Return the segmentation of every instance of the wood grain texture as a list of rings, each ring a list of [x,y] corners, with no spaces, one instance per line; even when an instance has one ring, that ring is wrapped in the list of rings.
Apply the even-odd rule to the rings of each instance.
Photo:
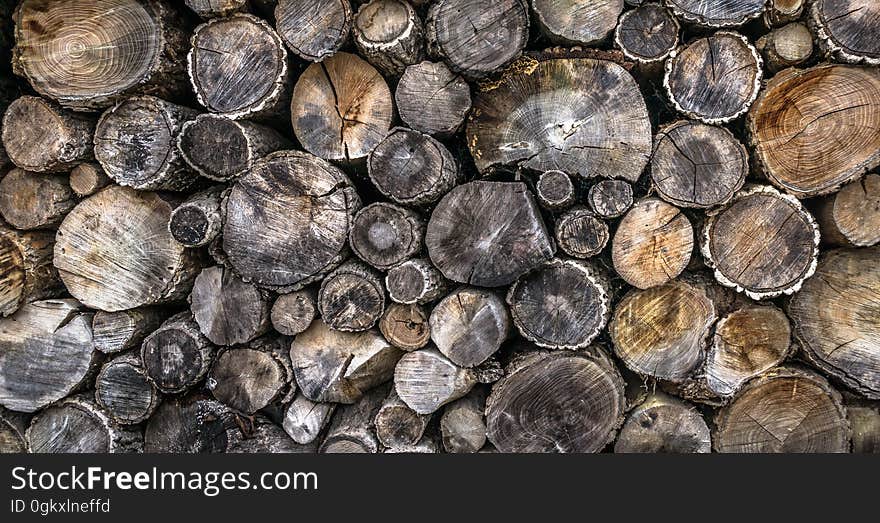
[[[221,350],[215,358],[207,378],[207,387],[215,398],[235,411],[247,416],[251,416],[258,411],[274,403],[283,404],[291,401],[296,390],[287,340],[282,337],[269,335],[253,341],[246,346],[228,347]]]
[[[822,49],[839,61],[854,63],[864,63],[872,65],[880,65],[880,43],[875,36],[880,29],[880,5],[870,0],[818,0],[811,3],[810,20]]]
[[[195,279],[189,301],[193,317],[204,335],[214,344],[226,346],[247,343],[270,329],[269,302],[260,290],[252,284],[243,281],[230,270],[217,266],[203,269]]]
[[[331,56],[341,48],[349,38],[353,19],[350,0],[279,0],[274,12],[278,32],[291,50],[305,60],[319,62]]]
[[[224,451],[229,454],[280,454],[297,453],[314,454],[317,450],[317,443],[304,445],[296,443],[283,429],[267,417],[260,415],[256,415],[252,422],[227,429],[227,445]]]
[[[353,26],[353,38],[358,51],[373,65],[385,74],[391,76],[400,76],[408,66],[419,63],[425,56],[423,23],[415,10],[406,0],[372,0],[361,5],[356,14]]]
[[[30,302],[60,295],[64,287],[52,262],[52,257],[54,246],[54,233],[46,231],[16,231],[0,225],[0,316],[5,317],[14,313],[23,305]]]
[[[880,242],[880,174],[868,174],[859,180],[849,183],[839,191],[823,199],[817,210],[816,217],[820,227],[822,241],[832,245],[850,247],[862,247],[874,245]]]
[[[577,258],[589,258],[597,255],[604,250],[609,240],[610,235],[608,225],[598,218],[589,210],[583,207],[576,207],[564,213],[556,220],[555,231],[555,238],[559,247],[565,254]]]
[[[31,172],[16,168],[6,174],[0,181],[0,214],[7,223],[19,229],[29,230],[38,229],[51,229],[57,226],[65,216],[79,202],[65,176]]]
[[[421,217],[415,211],[385,202],[376,202],[363,208],[355,215],[349,237],[349,243],[355,255],[368,264],[380,270],[387,270],[416,255],[422,248],[425,224]]]
[[[100,164],[88,162],[79,164],[70,171],[69,180],[70,187],[78,196],[82,197],[91,196],[114,181],[107,176]]]
[[[424,347],[430,340],[431,331],[428,312],[421,306],[413,304],[404,304],[394,303],[387,307],[379,323],[380,332],[391,344],[405,351],[412,351]]]
[[[392,386],[390,392],[375,416],[374,422],[377,438],[382,445],[388,448],[403,447],[416,444],[421,440],[431,416],[418,414],[407,406],[397,395]]]
[[[510,314],[501,297],[491,291],[469,287],[463,287],[454,291],[442,299],[433,309],[430,316],[430,336],[439,351],[457,365],[470,368],[481,364],[499,349],[508,336],[511,326]]]
[[[654,3],[646,3],[636,8],[624,12],[617,24],[614,34],[614,43],[624,54],[627,58],[642,64],[649,64],[662,61],[678,46],[679,42],[680,25],[674,16],[660,4]]]
[[[144,368],[150,378],[163,393],[176,394],[184,392],[196,386],[208,374],[216,349],[201,332],[188,311],[177,314],[165,321],[159,328],[144,339],[140,353]]]
[[[395,101],[401,120],[414,130],[443,137],[452,135],[461,127],[471,107],[471,96],[469,84],[460,76],[454,73],[442,62],[424,61],[407,67],[400,78],[395,91]]]
[[[487,394],[484,388],[474,388],[469,394],[445,406],[440,421],[440,428],[443,447],[447,453],[475,453],[479,451],[485,446],[487,439],[487,430],[484,412]]]
[[[23,413],[19,413],[0,407],[0,454],[22,454],[27,452],[27,443],[25,437],[26,430],[29,424],[29,416]]]
[[[317,294],[316,289],[306,289],[278,296],[273,305],[269,316],[274,329],[284,335],[292,336],[300,333],[307,329],[317,315]]]
[[[248,7],[248,0],[184,0],[185,5],[199,16],[204,19],[227,16],[245,9]]]
[[[710,431],[703,417],[695,407],[673,397],[660,393],[656,393],[651,395],[642,403],[630,412],[614,445],[614,453],[709,453],[711,449],[711,440]]]
[[[543,208],[550,210],[559,210],[567,207],[574,203],[576,196],[576,189],[571,179],[565,172],[557,170],[552,170],[544,172],[540,175],[535,185],[536,197]]]
[[[531,0],[532,9],[538,25],[543,33],[552,41],[563,44],[581,44],[586,45],[597,44],[604,40],[615,27],[618,19],[623,9],[623,0]]]
[[[214,453],[226,451],[228,442],[227,430],[235,426],[234,417],[230,409],[217,401],[201,393],[192,393],[187,395],[174,397],[163,402],[146,424],[144,434],[144,451],[148,453]]]
[[[157,387],[149,378],[136,351],[132,351],[117,356],[103,365],[95,380],[95,401],[115,422],[126,425],[140,423],[147,420],[155,411],[162,399]]]
[[[664,0],[665,4],[672,10],[675,15],[685,21],[708,27],[731,27],[740,25],[763,14],[766,0],[724,0],[707,2],[703,0]]]
[[[774,30],[758,39],[755,44],[757,49],[761,52],[768,69],[775,72],[785,68],[802,64],[810,58],[813,52],[813,36],[807,26],[801,23],[791,23]]]
[[[425,304],[436,300],[444,295],[447,288],[447,284],[441,272],[431,264],[430,260],[423,258],[414,258],[404,262],[388,271],[385,280],[385,285],[391,300],[398,303],[407,304]]]
[[[444,405],[464,396],[477,384],[478,376],[474,371],[457,365],[432,346],[403,355],[398,362],[394,372],[394,386],[398,395],[411,409],[420,414],[431,414]]]
[[[221,201],[224,186],[215,186],[189,196],[185,201],[173,210],[168,222],[168,230],[175,241],[188,248],[193,248],[207,245],[216,239],[222,230],[223,212]]]
[[[144,442],[141,428],[123,426],[116,423],[87,395],[77,395],[63,400],[42,411],[33,418],[26,434],[29,453],[89,453],[96,454],[119,453],[137,453],[142,451]]]
[[[326,276],[319,288],[317,299],[318,309],[324,322],[335,330],[354,332],[368,330],[375,326],[385,309],[385,290],[379,273],[362,263],[353,260],[349,260]]]
[[[283,422],[283,428],[294,441],[301,444],[308,444],[316,441],[323,430],[329,422],[338,404],[333,403],[325,403],[313,402],[300,392],[286,409]]]
[[[633,190],[631,185],[627,182],[623,180],[601,180],[590,187],[587,198],[591,209],[600,217],[607,219],[616,218],[626,213],[633,204]]]
[[[335,412],[325,437],[319,449],[320,453],[377,453],[381,451],[381,446],[376,435],[374,420],[388,393],[389,387],[385,385],[373,389],[365,394],[354,403],[342,406]]]
[[[105,354],[113,354],[139,347],[146,336],[156,330],[167,317],[169,313],[158,307],[144,307],[116,312],[97,311],[92,319],[93,338],[96,349]]]

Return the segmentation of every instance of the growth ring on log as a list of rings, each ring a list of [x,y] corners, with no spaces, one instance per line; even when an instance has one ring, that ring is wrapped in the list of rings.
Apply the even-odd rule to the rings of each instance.
[[[719,1],[691,0],[665,0],[666,5],[671,8],[675,15],[686,21],[709,27],[731,27],[740,25],[763,14],[765,6],[767,0],[723,0]]]
[[[821,46],[841,61],[853,63],[866,63],[872,65],[880,65],[880,13],[880,4],[874,0],[817,0],[812,3],[812,10],[810,14],[810,21],[814,28]]]

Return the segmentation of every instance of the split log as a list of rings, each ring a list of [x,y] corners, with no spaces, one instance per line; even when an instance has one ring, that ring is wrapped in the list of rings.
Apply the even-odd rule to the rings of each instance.
[[[345,263],[327,276],[321,283],[317,298],[318,309],[324,321],[333,329],[348,332],[364,331],[373,328],[381,317],[385,307],[385,291],[379,274],[364,264],[353,260]]]
[[[645,289],[669,282],[681,274],[690,262],[694,244],[694,233],[690,221],[679,209],[656,198],[650,197],[638,201],[620,223],[612,241],[612,257],[615,270],[629,284],[640,289]]]
[[[360,54],[387,76],[401,76],[407,66],[419,63],[424,57],[424,28],[415,9],[405,0],[371,0],[361,6],[356,15],[353,26],[353,39]]]
[[[10,226],[26,230],[55,228],[78,202],[75,194],[70,187],[68,178],[62,175],[36,173],[16,168],[6,174],[0,181],[0,214]]]
[[[88,307],[111,312],[182,299],[189,293],[192,283],[200,268],[201,262],[197,252],[188,250],[173,240],[166,227],[174,204],[156,193],[139,192],[124,187],[112,186],[83,201],[68,214],[58,230],[54,252],[54,262],[65,285],[71,294]]]
[[[104,364],[96,379],[95,386],[95,399],[97,403],[115,422],[126,425],[140,423],[148,419],[154,412],[161,401],[161,397],[156,386],[147,375],[140,360],[139,355],[135,352],[129,352],[116,357]]]
[[[551,170],[543,173],[539,177],[535,186],[535,190],[538,201],[542,206],[550,211],[564,209],[574,203],[576,195],[575,192],[575,187],[571,179],[565,172],[557,170]]]
[[[779,27],[796,21],[800,19],[806,7],[807,0],[769,0],[764,17],[764,22],[767,27]]]
[[[575,350],[585,348],[601,333],[607,323],[611,309],[611,295],[607,277],[598,267],[582,261],[556,258],[519,279],[511,287],[507,295],[507,300],[513,322],[523,337],[543,348]]]
[[[374,389],[366,393],[356,403],[341,406],[334,415],[325,438],[319,448],[320,453],[379,453],[381,448],[375,432],[374,421],[376,415],[388,393],[389,387],[385,385]]]
[[[666,5],[671,9],[676,16],[685,21],[702,26],[714,28],[738,26],[762,15],[764,11],[766,0],[734,0],[718,2],[706,2],[702,0],[665,0]]]
[[[395,101],[401,120],[414,130],[442,137],[448,137],[454,134],[462,125],[471,107],[470,87],[462,77],[454,73],[442,62],[423,61],[417,64],[408,66],[401,76],[395,91]]]
[[[253,167],[256,160],[276,151],[289,148],[291,142],[272,128],[251,122],[234,120],[226,116],[214,114],[203,114],[184,123],[177,138],[177,147],[186,163],[203,177],[224,183],[233,180]]]
[[[289,48],[303,59],[314,62],[320,62],[336,53],[348,40],[353,19],[350,0],[279,0],[274,12],[278,32]]]
[[[346,174],[327,162],[309,154],[296,151],[284,151],[269,155],[238,179],[225,200],[226,217],[222,235],[223,249],[230,265],[245,279],[258,285],[280,291],[297,290],[318,279],[341,261],[354,214],[360,207],[360,199]]]
[[[614,447],[614,453],[711,453],[711,442],[710,431],[701,414],[692,406],[673,397],[662,394],[653,394],[629,414],[621,430]]]
[[[831,245],[847,247],[865,247],[880,243],[880,174],[868,174],[860,180],[849,183],[838,192],[823,199],[820,203],[816,217],[820,227],[822,241]]]
[[[251,342],[248,346],[225,348],[218,353],[208,376],[207,387],[216,399],[239,413],[250,416],[273,403],[285,403],[291,400],[295,391],[293,380],[293,372],[286,340],[281,337],[268,336]]]
[[[72,169],[69,176],[69,184],[71,188],[78,196],[83,197],[91,196],[96,193],[101,189],[113,183],[112,179],[108,177],[99,164],[95,163],[82,163]]]
[[[393,448],[404,447],[417,444],[422,438],[431,416],[418,414],[407,406],[398,396],[393,387],[379,409],[374,420],[377,439],[384,447]]]
[[[625,404],[623,380],[610,359],[601,350],[594,348],[584,352],[535,352],[524,355],[510,364],[503,379],[494,385],[486,404],[488,438],[500,452],[568,452],[577,453],[598,452],[613,440],[618,427],[623,423]]]
[[[515,166],[539,172],[555,169],[589,178],[600,176],[635,181],[641,174],[651,154],[651,126],[645,102],[633,77],[621,66],[609,60],[588,58],[556,58],[528,64],[527,70],[506,74],[502,80],[477,93],[473,112],[467,128],[467,142],[477,168],[482,174],[495,168]]]
[[[711,35],[700,38],[674,51],[665,63],[665,74],[663,82],[667,96],[679,112],[708,124],[721,124],[729,122],[746,113],[758,96],[763,76],[763,62],[756,49],[740,34],[728,31],[719,31]]]
[[[675,383],[682,382],[692,374],[703,360],[710,329],[717,319],[713,303],[702,289],[682,281],[674,281],[644,290],[634,290],[625,295],[616,308],[609,326],[609,332],[615,352],[628,368],[639,374]]]
[[[427,227],[425,243],[431,261],[448,279],[477,286],[496,287],[508,285],[517,278],[553,256],[555,250],[531,193],[523,182],[506,183],[501,182],[475,181],[456,187],[446,195],[434,209]]]
[[[394,372],[394,387],[401,400],[417,413],[427,415],[436,411],[442,406],[466,395],[478,381],[478,374],[472,369],[459,367],[434,348],[426,348],[405,354],[399,361]]]
[[[676,19],[669,11],[659,4],[653,3],[646,3],[623,13],[615,30],[614,37],[614,43],[624,54],[629,59],[635,61],[641,65],[656,64],[666,59],[669,55],[679,44],[680,25]]]
[[[52,263],[52,257],[54,246],[54,236],[53,232],[36,231],[28,232],[16,231],[0,226],[0,317],[10,316],[26,303],[59,295],[64,288]]]
[[[281,295],[276,300],[271,310],[270,319],[275,330],[284,335],[293,336],[305,331],[316,317],[317,313],[317,290],[313,288]]]
[[[416,255],[422,248],[425,224],[416,212],[390,203],[376,202],[363,208],[355,215],[349,236],[352,251],[363,261],[380,270],[387,270]]]
[[[430,316],[430,337],[441,353],[456,365],[469,368],[482,364],[499,349],[507,338],[511,329],[511,318],[502,298],[489,290],[467,287],[462,287],[443,298],[433,309]]]
[[[540,31],[552,42],[565,45],[587,45],[600,44],[617,25],[618,18],[623,10],[623,0],[581,1],[561,0],[531,0],[532,8]]]
[[[459,170],[454,158],[447,148],[440,142],[425,134],[402,128],[393,128],[368,156],[367,166],[370,179],[381,193],[396,203],[403,205],[426,206],[435,202],[455,186],[459,178]]]
[[[853,63],[864,63],[872,65],[880,65],[880,42],[876,37],[880,29],[880,5],[871,0],[817,0],[812,3],[810,19],[816,33],[820,46],[825,53],[831,55],[838,61]]]
[[[591,186],[588,192],[588,201],[591,209],[600,217],[607,219],[612,219],[621,216],[629,210],[633,203],[633,192],[632,187],[628,182],[621,180],[603,180]]]
[[[215,453],[225,451],[228,443],[227,430],[235,426],[234,415],[226,406],[211,398],[200,393],[194,393],[186,396],[169,399],[163,402],[146,424],[144,435],[144,452],[149,453]]]
[[[715,424],[717,428],[713,440],[716,451],[726,453],[842,453],[850,451],[850,429],[840,395],[825,379],[816,374],[798,369],[781,367],[750,381],[734,399],[732,403],[718,412]]]
[[[488,5],[478,0],[439,0],[432,3],[428,11],[425,25],[428,49],[431,55],[445,60],[451,69],[471,79],[480,79],[499,70],[518,57],[526,45],[529,37],[529,6],[525,0],[501,0]]]
[[[847,402],[846,407],[847,417],[852,430],[852,453],[861,454],[875,454],[880,453],[880,407],[876,403],[860,402],[853,404]]]
[[[293,131],[304,149],[324,159],[350,162],[364,159],[383,139],[390,128],[393,115],[393,102],[388,85],[376,69],[358,56],[347,53],[338,53],[320,62],[309,66],[300,76],[294,88],[291,109]]]
[[[26,433],[29,453],[59,453],[63,454],[78,453],[102,454],[113,453],[142,453],[144,443],[143,434],[140,428],[119,425],[114,421],[87,395],[83,394],[65,399],[49,407],[34,417]]]
[[[415,258],[406,261],[388,271],[385,279],[385,283],[391,300],[398,303],[407,304],[412,304],[416,303],[423,304],[431,302],[443,296],[446,290],[446,283],[440,271],[433,266],[429,260],[422,258]]]
[[[599,254],[607,245],[609,238],[609,230],[607,224],[598,218],[591,212],[583,207],[577,207],[565,213],[556,220],[555,231],[555,236],[558,246],[565,254],[577,258],[589,258]]]
[[[313,402],[299,392],[287,409],[283,422],[283,428],[292,439],[298,443],[305,445],[317,441],[318,437],[329,422],[337,406],[335,403],[323,403]]]
[[[831,64],[827,64],[804,70],[790,69],[778,74],[769,81],[748,116],[747,123],[755,155],[763,172],[771,183],[800,198],[805,198],[833,192],[844,184],[857,179],[866,171],[880,164],[880,135],[875,130],[880,127],[880,72],[874,69]]]
[[[368,390],[389,380],[393,375],[395,366],[403,352],[390,344],[378,333],[373,330],[355,333],[332,330],[323,320],[315,320],[307,330],[295,337],[290,350],[290,355],[297,384],[302,392],[309,400],[323,402],[354,403]]]
[[[221,194],[225,187],[219,186],[202,191],[191,196],[184,202],[172,211],[168,224],[168,229],[173,239],[185,247],[193,248],[207,245],[219,236],[222,226]]]
[[[485,390],[481,388],[475,388],[467,395],[447,405],[440,420],[440,427],[444,449],[449,453],[475,453],[479,451],[485,446],[487,439],[487,429],[484,415],[486,398]]]
[[[185,5],[198,15],[201,19],[207,19],[227,16],[247,9],[248,5],[248,0],[185,0]]]
[[[29,416],[25,414],[7,410],[0,406],[0,454],[22,454],[27,453],[26,430],[29,424]]]
[[[716,279],[723,285],[734,288],[754,299],[764,299],[797,292],[803,283],[815,271],[819,240],[819,230],[813,218],[794,197],[782,194],[768,186],[751,186],[740,191],[728,205],[708,217],[701,238],[701,248],[706,264],[713,268]]]
[[[880,293],[880,267],[877,262],[880,246],[862,249],[834,250],[825,255],[821,261],[814,277],[806,281],[802,289],[789,301],[787,310],[803,353],[813,364],[869,398],[880,399],[880,331],[878,327],[878,297]]]
[[[679,120],[661,128],[655,138],[654,152],[651,161],[651,179],[660,197],[678,207],[708,208],[727,203],[742,186],[749,172],[748,151],[731,132],[722,127],[712,126],[689,120]]]
[[[385,453],[392,454],[436,454],[441,453],[441,448],[439,439],[435,432],[422,438],[419,442],[409,445],[404,445],[386,448],[382,451]]]
[[[317,450],[317,444],[301,445],[292,440],[284,430],[265,416],[257,415],[246,427],[237,426],[227,429],[226,437],[227,443],[224,452],[230,454],[269,454],[302,453],[314,454]]]
[[[813,36],[807,26],[801,23],[791,23],[770,32],[756,41],[756,47],[762,54],[769,71],[774,72],[801,64],[808,60],[812,54],[813,48]]]
[[[105,354],[113,354],[140,347],[144,338],[157,329],[168,316],[160,307],[145,307],[116,312],[97,311],[92,319],[93,341],[97,350]]]
[[[172,98],[186,90],[186,80],[182,58],[186,47],[186,35],[181,17],[164,2],[153,0],[65,0],[48,2],[44,0],[24,0],[14,15],[16,27],[13,67],[18,75],[26,77],[34,89],[41,95],[58,101],[61,105],[78,110],[92,110],[106,108],[132,94],[149,93],[165,98]]]
[[[424,347],[430,339],[431,333],[428,315],[424,308],[418,305],[412,304],[407,305],[395,303],[387,308],[379,324],[380,332],[391,344],[405,351],[413,351]]]
[[[59,172],[68,171],[77,164],[93,158],[93,138],[96,123],[94,117],[78,114],[64,109],[54,103],[35,96],[24,96],[11,103],[3,116],[2,129],[2,140],[6,153],[15,165],[25,170],[37,172]]]
[[[189,300],[193,317],[204,335],[214,344],[225,346],[246,343],[267,332],[270,326],[268,301],[260,290],[254,285],[243,281],[230,270],[219,266],[204,268],[195,280]]]
[[[95,156],[107,175],[119,184],[141,190],[164,190],[179,191],[189,189],[199,178],[189,170],[176,146],[176,141],[183,124],[197,115],[195,110],[168,102],[152,96],[131,97],[106,111],[99,119],[95,134]]]
[[[148,375],[162,393],[175,394],[183,392],[193,387],[201,381],[208,372],[214,355],[215,348],[199,330],[198,326],[187,311],[175,315],[167,320],[155,331],[144,339],[141,349],[141,358]]]
[[[25,305],[10,317],[0,320],[0,404],[12,410],[23,412],[34,412],[58,400],[83,387],[94,375],[100,360],[100,354],[95,351],[92,339],[91,316],[77,301],[68,299],[40,301]]]

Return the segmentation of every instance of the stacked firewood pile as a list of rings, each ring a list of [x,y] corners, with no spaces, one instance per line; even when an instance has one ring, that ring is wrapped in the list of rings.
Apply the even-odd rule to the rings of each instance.
[[[0,0],[0,101],[3,111],[0,174],[0,451],[48,452],[860,452],[880,450],[880,176],[880,1],[871,0],[491,0],[22,0]]]

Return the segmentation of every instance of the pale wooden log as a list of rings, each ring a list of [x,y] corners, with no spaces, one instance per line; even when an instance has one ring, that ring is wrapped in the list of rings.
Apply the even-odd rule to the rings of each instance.
[[[64,287],[52,262],[52,257],[54,246],[54,233],[46,231],[36,231],[26,232],[11,230],[0,224],[0,317],[10,316],[26,303],[59,295]]]
[[[156,386],[147,375],[136,351],[132,351],[117,356],[103,365],[95,380],[95,399],[98,405],[116,422],[124,425],[141,423],[149,418],[161,402],[161,396]]]
[[[189,298],[192,314],[201,331],[212,343],[225,346],[246,343],[268,331],[270,327],[270,305],[262,291],[252,284],[243,281],[230,270],[219,266],[204,268],[196,278]]]
[[[84,386],[94,375],[100,360],[100,355],[94,348],[91,325],[92,316],[77,301],[69,299],[38,301],[24,306],[10,317],[0,320],[0,404],[16,411],[33,412],[61,399]]]
[[[0,454],[22,454],[27,452],[27,444],[25,436],[26,430],[29,424],[29,416],[25,414],[7,410],[0,406]]]
[[[556,220],[555,229],[555,236],[558,247],[567,255],[577,258],[588,258],[598,255],[606,246],[609,240],[610,233],[607,224],[598,218],[590,211],[583,207],[576,207],[566,212]]]
[[[447,287],[446,282],[439,270],[431,264],[429,260],[422,258],[415,258],[406,261],[388,271],[385,280],[385,284],[392,301],[404,304],[412,304],[416,303],[423,304],[433,301],[444,295]]]
[[[875,454],[880,453],[880,406],[875,402],[853,400],[845,398],[847,417],[852,430],[852,453],[861,454]]]
[[[144,437],[141,428],[121,425],[112,420],[94,401],[89,395],[83,394],[64,399],[42,411],[34,417],[26,433],[29,453],[87,453],[96,454],[119,453],[141,453],[144,445]]]
[[[371,0],[360,7],[355,17],[353,27],[353,39],[360,54],[387,76],[401,76],[407,66],[419,63],[425,57],[423,25],[415,9],[405,0]]]
[[[671,9],[676,16],[687,22],[711,28],[738,26],[762,15],[764,11],[766,0],[733,0],[718,2],[706,2],[702,0],[664,0],[666,5]]]
[[[265,416],[257,415],[253,420],[245,426],[238,426],[227,429],[226,436],[227,443],[224,452],[230,454],[286,454],[290,453],[303,454],[314,454],[317,450],[317,443],[305,445],[298,444],[286,434],[284,430]]]
[[[192,319],[188,311],[176,314],[167,320],[155,331],[144,339],[141,349],[141,358],[148,375],[162,393],[175,394],[187,391],[199,383],[208,372],[216,349],[199,330],[198,326]]]
[[[440,422],[443,447],[449,453],[475,453],[479,451],[485,446],[487,439],[487,431],[484,413],[485,411],[486,393],[483,388],[474,388],[469,394],[445,406]]]
[[[376,415],[388,393],[389,387],[385,385],[373,389],[366,393],[355,403],[341,406],[334,414],[326,436],[319,448],[320,453],[380,453],[381,447],[376,435],[374,421]]]
[[[550,170],[541,174],[535,185],[535,190],[538,201],[544,208],[552,211],[564,209],[574,203],[576,196],[575,187],[571,179],[565,172],[557,170]]]
[[[394,384],[397,394],[411,409],[420,414],[431,414],[443,406],[467,394],[479,380],[478,373],[471,369],[459,367],[434,348],[424,348],[404,355],[397,364],[394,374]]]
[[[302,58],[314,62],[319,62],[335,54],[348,41],[353,19],[350,0],[279,0],[274,12],[278,32],[290,49]]]
[[[868,174],[860,180],[849,183],[838,192],[828,196],[820,201],[816,216],[820,228],[822,241],[831,245],[849,247],[864,247],[874,245],[880,242],[880,174]]]
[[[185,0],[185,5],[203,19],[207,19],[227,16],[247,9],[249,4],[248,0]]]
[[[532,0],[531,3],[536,23],[540,30],[551,42],[570,45],[575,44],[589,45],[601,43],[615,27],[623,9],[623,0]]]
[[[37,173],[15,168],[6,174],[0,181],[0,213],[7,223],[19,229],[29,230],[36,229],[51,229],[58,225],[66,215],[78,202],[77,197],[70,187],[67,176]]]
[[[773,30],[756,41],[756,47],[762,54],[769,71],[775,72],[785,68],[801,64],[809,59],[813,51],[813,36],[807,26],[801,23],[792,23]]]
[[[282,295],[277,298],[272,307],[270,315],[271,323],[275,330],[284,335],[293,336],[305,331],[317,315],[317,291],[314,287]]]
[[[817,374],[796,368],[780,367],[750,381],[734,399],[732,403],[718,412],[715,422],[716,431],[713,435],[713,443],[717,452],[727,453],[840,453],[849,452],[851,431],[840,394],[830,386],[826,380]]]
[[[312,401],[345,403],[354,403],[368,390],[392,378],[395,367],[403,352],[390,344],[378,333],[374,331],[352,333],[333,330],[322,320],[315,320],[307,330],[295,337],[290,350],[290,355],[297,384],[304,395]]]
[[[96,122],[93,116],[78,114],[64,109],[55,103],[35,96],[24,96],[11,103],[3,116],[2,129],[2,141],[6,153],[13,163],[22,169],[37,172],[59,172],[68,171],[77,164],[93,158],[93,139]]]
[[[397,395],[393,387],[377,412],[374,421],[377,439],[384,447],[393,448],[399,448],[417,444],[421,440],[430,419],[430,415],[421,415],[409,408]]]
[[[633,192],[632,187],[628,182],[621,180],[602,180],[591,186],[588,192],[588,201],[591,209],[599,216],[606,219],[617,218],[627,212],[633,203]]]
[[[379,273],[362,263],[350,260],[329,274],[321,283],[317,298],[317,306],[323,320],[333,329],[352,332],[363,331],[373,328],[381,317],[385,307],[385,291]]]
[[[149,453],[210,453],[225,452],[228,443],[227,430],[235,426],[234,415],[229,408],[217,401],[201,393],[193,393],[188,395],[169,399],[163,402],[146,424],[144,434],[144,452]]]
[[[325,403],[313,402],[302,394],[298,393],[285,412],[283,423],[283,428],[292,439],[301,445],[309,444],[317,441],[320,434],[329,422],[337,406],[335,403]]]
[[[492,291],[470,287],[461,287],[443,298],[432,310],[429,321],[431,339],[442,354],[456,365],[469,368],[482,364],[499,349],[509,335],[511,328],[511,318],[502,298]]]
[[[455,74],[442,62],[423,61],[417,64],[408,66],[402,75],[395,90],[395,101],[401,120],[414,130],[442,137],[451,136],[461,127],[471,107],[471,97],[469,85],[461,76]]]
[[[422,247],[425,225],[424,221],[415,211],[385,202],[377,202],[363,208],[355,215],[349,235],[350,246],[355,255],[370,265],[381,270],[387,270],[418,254]]]
[[[610,359],[596,347],[584,352],[561,351],[548,353],[536,352],[525,354],[510,364],[503,379],[494,385],[486,404],[488,438],[500,452],[570,452],[575,453],[598,452],[613,440],[618,427],[623,423],[625,404],[623,380]]]
[[[391,344],[405,351],[412,351],[424,347],[430,340],[431,331],[428,314],[424,307],[414,304],[403,304],[395,303],[387,308],[379,323],[380,332]]]
[[[116,312],[97,311],[92,319],[93,338],[96,349],[105,354],[112,354],[121,352],[140,346],[144,338],[158,328],[168,315],[159,307],[144,307]]]
[[[225,187],[217,186],[194,194],[173,210],[168,222],[168,230],[174,240],[186,247],[192,248],[207,245],[219,236],[222,226],[221,194]]]
[[[103,188],[113,183],[113,179],[109,178],[98,163],[82,163],[72,169],[69,176],[69,183],[71,188],[78,196],[83,197],[91,196]]]
[[[657,393],[651,395],[641,404],[629,413],[626,421],[621,429],[614,447],[614,453],[711,453],[711,442],[710,431],[703,417],[693,406],[665,394]]]
[[[764,22],[767,27],[779,27],[799,20],[803,14],[807,5],[807,0],[769,0],[764,17]]]
[[[880,65],[880,41],[875,37],[880,30],[880,5],[871,0],[816,0],[811,3],[810,20],[822,51],[839,61],[853,63],[863,63],[871,65]]]
[[[394,454],[437,454],[441,453],[441,444],[435,432],[431,434],[424,436],[421,440],[414,444],[391,447],[383,449],[383,453]]]
[[[656,64],[664,60],[679,44],[680,25],[674,16],[666,9],[658,3],[645,3],[634,9],[624,12],[620,18],[614,33],[614,43],[624,54],[628,59],[633,60],[642,65]]]
[[[289,402],[293,398],[296,388],[293,378],[293,371],[286,339],[273,336],[267,336],[253,341],[246,346],[224,348],[218,353],[208,374],[207,387],[216,399],[235,411],[248,416],[275,403],[281,404]]]

